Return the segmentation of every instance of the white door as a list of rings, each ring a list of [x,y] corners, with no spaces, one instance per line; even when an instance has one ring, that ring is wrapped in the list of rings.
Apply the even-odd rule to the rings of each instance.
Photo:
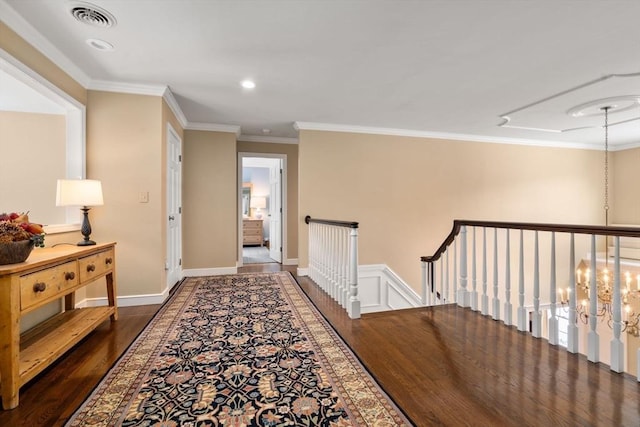
[[[167,256],[165,265],[167,272],[167,288],[170,289],[182,278],[181,255],[181,140],[177,134],[170,125],[168,125],[167,138],[167,238]]]
[[[282,160],[278,159],[276,167],[270,167],[270,192],[269,215],[270,223],[269,240],[270,257],[280,263],[282,262],[282,189],[281,185],[282,179]]]

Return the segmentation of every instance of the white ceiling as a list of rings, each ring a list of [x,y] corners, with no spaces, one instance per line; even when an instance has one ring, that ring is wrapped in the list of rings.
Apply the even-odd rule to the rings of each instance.
[[[169,86],[189,125],[216,124],[240,126],[243,138],[296,138],[295,121],[303,128],[350,130],[514,142],[602,147],[604,135],[601,116],[574,118],[566,113],[570,108],[599,99],[629,95],[640,99],[640,1],[556,0],[517,1],[509,0],[396,0],[295,0],[230,1],[214,0],[90,0],[115,16],[117,23],[113,28],[100,28],[76,21],[69,12],[72,1],[53,0],[0,0],[0,18],[88,88],[104,88],[113,85]],[[619,148],[640,145],[640,101],[633,101],[630,110],[611,114],[610,122],[626,122],[610,127],[610,144]],[[112,52],[97,51],[84,41],[89,38],[103,39],[116,47]],[[252,92],[241,88],[239,82],[247,77],[258,85]]]

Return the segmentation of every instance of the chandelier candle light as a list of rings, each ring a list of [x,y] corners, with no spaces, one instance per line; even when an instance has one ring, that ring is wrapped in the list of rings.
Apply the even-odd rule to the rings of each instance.
[[[103,198],[101,182],[97,180],[79,179],[59,179],[57,182],[57,187],[56,206],[80,206],[83,213],[83,220],[81,229],[84,239],[76,244],[79,246],[87,246],[94,245],[97,243],[89,238],[92,231],[88,216],[88,212],[92,206],[99,206],[103,205]]]

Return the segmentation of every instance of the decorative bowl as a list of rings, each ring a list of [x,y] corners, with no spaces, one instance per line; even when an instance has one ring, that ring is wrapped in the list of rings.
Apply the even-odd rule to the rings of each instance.
[[[0,243],[0,265],[19,263],[23,262],[27,259],[35,245],[35,241],[29,239],[15,242]]]

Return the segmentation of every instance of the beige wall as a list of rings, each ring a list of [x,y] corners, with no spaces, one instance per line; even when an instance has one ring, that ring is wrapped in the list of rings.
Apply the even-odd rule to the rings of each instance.
[[[104,199],[104,206],[92,208],[91,214],[94,241],[117,241],[118,277],[118,295],[158,294],[164,290],[164,260],[165,250],[162,240],[164,221],[163,163],[164,142],[162,138],[162,97],[124,94],[96,91],[89,91],[87,110],[87,178],[102,180]],[[149,203],[140,203],[138,197],[140,191],[149,191]]]
[[[611,158],[611,182],[612,186],[611,221],[614,224],[619,224],[640,225],[640,192],[639,188],[640,178],[640,148],[631,149],[613,152]]]
[[[183,149],[183,269],[236,268],[237,240],[237,171],[236,137],[235,133],[186,130],[184,134]]]
[[[237,153],[258,153],[285,154],[287,157],[287,226],[287,253],[285,254],[288,259],[296,259],[298,256],[298,144],[281,144],[237,141]]]
[[[0,47],[21,62],[45,78],[50,82],[84,105],[87,103],[87,90],[67,74],[54,63],[10,29],[7,25],[0,21]]]
[[[61,224],[66,222],[65,208],[55,207],[55,196],[56,180],[65,177],[66,173],[65,149],[66,145],[66,124],[64,115],[0,111],[0,148],[3,160],[0,170],[0,212],[16,211],[21,212],[29,211],[31,220],[38,223],[49,224]]]
[[[453,219],[590,224],[602,224],[602,174],[592,172],[601,170],[601,153],[596,151],[425,139],[419,138],[313,131],[301,131],[299,139],[299,266],[307,267],[307,236],[303,216],[354,221],[360,222],[359,264],[386,264],[415,289],[419,290],[420,274],[419,257],[433,253],[451,229]]]

